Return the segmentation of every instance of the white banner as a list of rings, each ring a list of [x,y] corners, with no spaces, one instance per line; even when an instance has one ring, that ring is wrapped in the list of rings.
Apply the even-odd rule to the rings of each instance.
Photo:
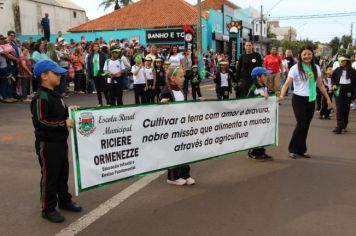
[[[274,95],[267,100],[263,98],[255,98],[239,100],[195,102],[185,102],[160,105],[133,106],[84,109],[72,112],[72,117],[75,121],[75,127],[72,133],[74,161],[77,192],[83,191],[119,180],[134,176],[164,169],[182,164],[195,162],[257,147],[272,145],[278,145],[277,135],[278,113],[277,99]]]

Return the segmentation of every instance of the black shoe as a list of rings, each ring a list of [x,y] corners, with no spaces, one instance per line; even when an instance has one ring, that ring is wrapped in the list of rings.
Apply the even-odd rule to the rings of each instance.
[[[332,131],[336,134],[341,134],[342,130],[339,128],[337,127]]]
[[[305,158],[311,158],[311,156],[307,154],[303,153],[305,154],[298,154],[298,156]]]
[[[343,132],[346,133],[349,131],[345,128],[344,130],[343,128]]]
[[[47,220],[54,223],[60,223],[64,221],[64,218],[58,211],[54,210],[52,211],[46,212],[42,212],[42,217]]]
[[[264,156],[265,160],[268,161],[272,161],[275,159],[273,157],[265,153]]]
[[[298,158],[297,154],[293,153],[289,153],[289,157],[293,159],[297,159]]]
[[[82,209],[82,207],[78,204],[74,202],[68,202],[70,203],[59,204],[59,208],[65,210],[73,212],[80,212]]]

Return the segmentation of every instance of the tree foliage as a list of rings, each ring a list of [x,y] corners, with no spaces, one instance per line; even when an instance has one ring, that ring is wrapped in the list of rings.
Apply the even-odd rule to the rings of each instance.
[[[114,10],[116,10],[126,6],[130,4],[131,2],[132,4],[132,0],[104,0],[99,4],[99,8],[103,7],[104,9],[105,10],[113,6],[114,6]]]

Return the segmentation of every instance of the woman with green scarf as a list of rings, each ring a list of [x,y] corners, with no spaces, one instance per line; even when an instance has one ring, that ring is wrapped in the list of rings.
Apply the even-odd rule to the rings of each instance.
[[[307,146],[306,143],[309,127],[313,117],[315,108],[316,92],[316,87],[317,85],[322,94],[327,100],[328,108],[331,109],[332,103],[325,88],[321,79],[321,74],[320,67],[314,63],[315,56],[313,50],[310,46],[305,46],[299,51],[298,62],[296,65],[292,66],[289,72],[287,80],[283,86],[280,96],[280,100],[282,100],[289,87],[292,82],[294,87],[292,102],[292,106],[296,118],[297,124],[289,144],[289,156],[294,159],[299,157],[310,158],[310,155],[306,154],[307,150]]]

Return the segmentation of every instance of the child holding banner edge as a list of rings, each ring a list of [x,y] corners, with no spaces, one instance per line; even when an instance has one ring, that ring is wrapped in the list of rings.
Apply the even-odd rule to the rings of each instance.
[[[59,223],[64,221],[64,217],[56,210],[57,204],[62,209],[74,212],[79,212],[83,209],[80,205],[72,201],[72,197],[68,190],[69,165],[68,162],[68,146],[67,141],[69,133],[68,128],[74,128],[74,122],[69,117],[68,110],[61,97],[54,90],[60,83],[61,74],[67,71],[50,60],[40,60],[34,67],[34,74],[38,79],[40,84],[40,88],[38,92],[31,102],[31,107],[32,119],[35,130],[36,141],[35,146],[41,168],[41,191],[42,213],[43,218],[55,223]],[[78,106],[70,106],[71,109],[76,110]]]
[[[179,101],[184,101],[184,95],[180,88],[183,86],[184,80],[184,70],[179,65],[178,67],[170,66],[166,74],[167,76],[167,86],[162,91],[160,97],[160,102],[165,103]],[[190,165],[185,165],[168,170],[168,176],[167,183],[170,184],[180,186],[186,185],[191,185],[195,184],[195,180],[190,176]]]
[[[265,84],[267,80],[267,74],[271,74],[273,72],[269,70],[267,70],[263,67],[256,67],[251,71],[251,76],[254,82],[250,88],[247,94],[247,97],[257,97],[261,96],[265,98],[267,100],[269,96],[267,87]],[[248,151],[248,155],[250,158],[260,162],[267,161],[272,161],[273,157],[267,154],[265,148],[255,148]]]

